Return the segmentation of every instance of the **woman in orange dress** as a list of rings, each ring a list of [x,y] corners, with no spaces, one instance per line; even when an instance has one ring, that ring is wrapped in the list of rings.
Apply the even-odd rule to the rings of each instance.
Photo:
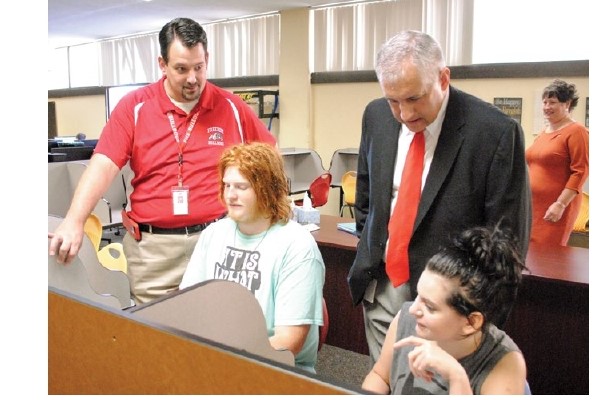
[[[542,97],[544,117],[547,121],[547,126],[537,137],[534,142],[526,151],[532,195],[533,216],[531,236],[531,242],[550,243],[566,246],[578,214],[582,200],[582,188],[588,176],[589,170],[589,130],[583,125],[572,119],[571,112],[578,103],[579,98],[574,85],[557,79],[544,89]]]

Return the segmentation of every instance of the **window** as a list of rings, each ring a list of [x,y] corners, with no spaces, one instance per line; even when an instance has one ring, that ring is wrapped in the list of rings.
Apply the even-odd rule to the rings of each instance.
[[[375,56],[381,45],[396,32],[407,29],[423,30],[438,39],[449,66],[488,63],[533,62],[568,60],[589,60],[591,53],[589,42],[592,38],[588,21],[589,1],[583,0],[500,0],[383,0],[317,7],[311,11],[314,36],[311,40],[313,47],[312,72],[367,70],[374,69]]]
[[[135,84],[131,85],[127,85],[108,87],[106,90],[107,121],[114,109],[118,103],[126,94],[130,92],[146,85],[147,84]]]
[[[222,78],[263,75],[275,75],[279,73],[279,56],[280,18],[279,13],[254,17],[203,25],[207,33],[209,58],[208,78]]]
[[[58,89],[70,87],[69,82],[68,53],[68,48],[64,47],[63,48],[49,49],[49,68],[48,72],[49,76],[49,82],[48,89]]]
[[[51,62],[49,70],[50,80],[50,89],[92,86],[113,86],[152,82],[160,78],[161,72],[157,62],[160,51],[157,33],[134,35],[123,38],[109,39],[92,43],[51,50]],[[277,13],[202,25],[207,32],[209,57],[208,78],[226,78],[242,76],[275,75],[279,73],[279,31],[280,15]]]
[[[80,45],[69,47],[69,80],[71,87],[77,87],[98,86],[99,78],[99,56],[98,43],[92,43],[88,44]]]
[[[385,0],[333,6],[316,7],[311,12],[313,31],[313,64],[310,71],[317,72],[367,70],[373,70],[376,55],[382,44],[397,32],[408,29],[425,31],[437,39],[445,55],[448,65],[462,65],[471,63],[473,12],[473,0]]]
[[[474,0],[473,64],[494,63],[580,60],[589,60],[591,55],[591,40],[590,25],[587,21],[590,2],[586,0],[571,0],[567,2],[563,0],[504,0],[500,1]]]

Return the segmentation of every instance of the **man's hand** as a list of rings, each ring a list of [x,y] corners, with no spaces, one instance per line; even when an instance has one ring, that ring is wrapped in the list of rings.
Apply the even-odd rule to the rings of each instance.
[[[69,264],[76,256],[81,247],[84,233],[83,227],[79,224],[71,223],[65,219],[53,233],[51,232],[48,233],[48,239],[50,239],[49,250],[49,256],[56,256],[56,259],[59,264]]]

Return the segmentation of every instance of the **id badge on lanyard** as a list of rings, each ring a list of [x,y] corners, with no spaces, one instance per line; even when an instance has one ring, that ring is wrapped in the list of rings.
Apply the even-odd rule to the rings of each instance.
[[[189,193],[189,188],[186,186],[173,186],[172,189],[172,193],[173,215],[188,215]]]
[[[173,215],[188,215],[189,211],[189,187],[183,185],[183,150],[190,136],[199,113],[197,112],[192,118],[189,125],[184,139],[180,142],[179,136],[172,113],[170,111],[167,115],[174,135],[174,137],[179,149],[178,160],[178,186],[173,186],[171,189],[172,193]]]

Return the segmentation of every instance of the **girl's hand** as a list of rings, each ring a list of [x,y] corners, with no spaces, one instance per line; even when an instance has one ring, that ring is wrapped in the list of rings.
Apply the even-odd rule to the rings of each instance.
[[[454,357],[438,346],[436,342],[413,336],[409,336],[400,340],[393,345],[395,349],[405,346],[416,346],[413,350],[409,352],[408,356],[409,366],[413,375],[427,381],[431,381],[435,371],[439,374],[446,380],[450,382],[455,377],[466,377],[466,373],[463,368]]]

